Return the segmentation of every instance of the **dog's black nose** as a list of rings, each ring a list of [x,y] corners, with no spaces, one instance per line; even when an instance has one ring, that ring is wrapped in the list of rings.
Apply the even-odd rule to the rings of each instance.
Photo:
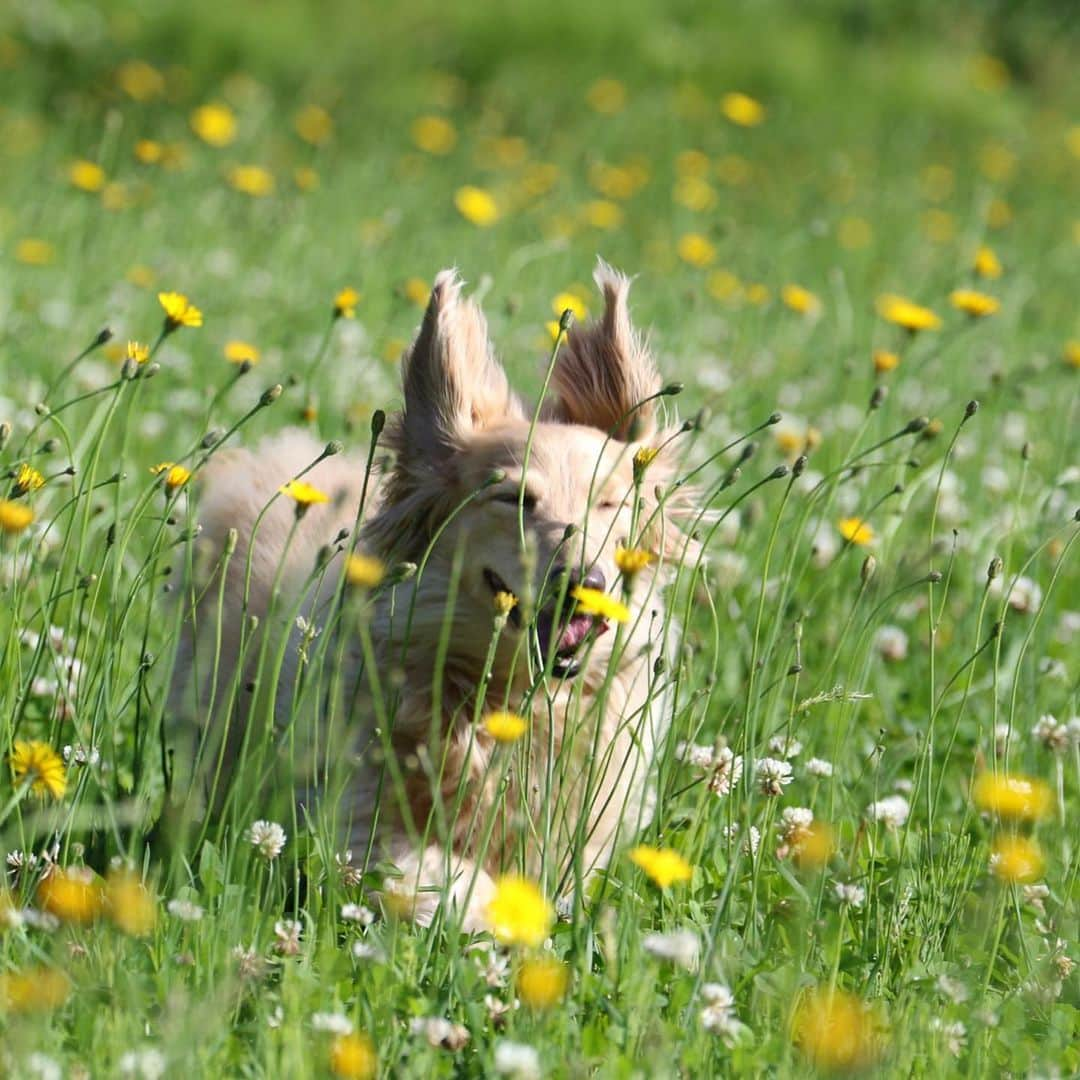
[[[606,588],[606,579],[602,571],[595,566],[582,576],[580,568],[569,568],[563,564],[552,568],[551,577],[552,581],[559,581],[565,574],[568,580],[568,587],[572,588],[577,585],[603,592]]]

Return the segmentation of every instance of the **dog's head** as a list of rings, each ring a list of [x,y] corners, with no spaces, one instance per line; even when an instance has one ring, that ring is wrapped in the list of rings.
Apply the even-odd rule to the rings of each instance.
[[[594,277],[605,299],[601,318],[570,330],[552,372],[548,398],[536,417],[514,392],[489,343],[485,319],[475,301],[464,297],[454,271],[438,275],[419,333],[404,362],[404,409],[389,428],[387,442],[397,452],[379,513],[368,527],[367,541],[389,559],[420,561],[435,540],[420,582],[413,631],[430,633],[446,618],[451,618],[450,654],[481,667],[492,637],[498,593],[510,593],[519,600],[504,628],[497,666],[509,656],[517,635],[526,634],[557,676],[576,675],[586,651],[599,658],[610,650],[607,620],[585,612],[573,599],[577,585],[629,601],[630,621],[623,638],[648,636],[649,609],[657,605],[656,562],[637,573],[630,589],[616,554],[620,546],[651,552],[659,563],[679,554],[678,540],[654,494],[671,452],[642,463],[664,439],[657,431],[656,405],[662,387],[656,367],[630,320],[627,302],[630,281],[601,263]]]

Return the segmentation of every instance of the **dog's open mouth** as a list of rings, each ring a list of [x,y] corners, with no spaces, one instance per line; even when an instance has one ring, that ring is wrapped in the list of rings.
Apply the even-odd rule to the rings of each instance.
[[[607,619],[576,611],[573,599],[566,597],[556,618],[557,599],[544,607],[538,614],[535,621],[537,658],[541,665],[546,664],[548,657],[553,655],[552,673],[561,678],[572,678],[580,671],[588,645],[609,629]],[[489,568],[484,569],[484,578],[493,593],[505,592],[514,595],[499,575]],[[521,629],[521,614],[516,606],[511,612],[510,619],[515,628]]]

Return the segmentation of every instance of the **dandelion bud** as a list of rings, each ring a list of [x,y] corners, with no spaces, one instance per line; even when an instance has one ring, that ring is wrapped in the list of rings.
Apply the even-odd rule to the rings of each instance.
[[[712,411],[707,407],[702,407],[697,413],[694,419],[694,426],[696,430],[704,430],[712,418]]]
[[[393,584],[400,583],[411,579],[416,573],[418,568],[416,563],[407,561],[398,564],[394,569],[392,577]]]
[[[972,399],[966,404],[964,415],[964,422],[976,414],[980,406],[978,400]]]
[[[255,614],[249,614],[247,622],[248,622],[248,629],[250,633],[254,633],[258,628],[260,621],[259,616]]]
[[[97,575],[93,573],[82,576],[78,584],[81,589],[88,589],[96,583],[97,579]]]
[[[774,411],[769,417],[766,423],[767,426],[777,425],[783,419],[782,414],[778,411]]]
[[[1074,520],[1080,523],[1080,507],[1074,513]]]
[[[659,655],[654,662],[653,667],[654,676],[659,677],[665,672],[667,665],[665,657]]]
[[[883,403],[887,396],[888,391],[886,386],[876,386],[870,398],[869,407],[869,411],[876,411]]]
[[[990,635],[990,639],[993,640],[999,637],[1003,628],[1003,624],[1001,620],[997,620],[992,626]]]
[[[803,665],[799,663],[792,663],[787,670],[787,676],[794,676],[800,674],[803,670]]]
[[[114,522],[108,527],[106,535],[106,547],[111,547],[115,543],[116,537],[116,523]]]
[[[562,311],[559,322],[559,328],[560,334],[564,334],[568,333],[573,324],[574,320],[573,310],[567,308]]]
[[[804,471],[808,461],[807,455],[803,454],[796,458],[796,459],[792,466],[792,476],[796,478],[800,477]]]
[[[68,465],[63,471],[62,475],[73,477],[77,474],[77,468],[73,465]]]
[[[350,536],[350,530],[344,527],[339,530],[334,539],[333,544],[339,544],[345,541]]]
[[[993,580],[999,576],[1003,569],[1003,561],[1000,557],[996,556],[991,559],[987,569],[987,578],[988,582]]]
[[[682,393],[684,389],[684,383],[677,381],[673,381],[664,386],[660,392],[659,396],[676,396]]]
[[[0,448],[1,450],[10,438],[12,431],[12,427],[9,421],[0,422]]]
[[[928,573],[925,580],[929,583],[934,584],[940,583],[943,578],[942,572],[934,570]]]
[[[281,384],[276,384],[269,388],[261,395],[259,403],[261,407],[269,406],[279,399],[283,391]]]
[[[790,471],[788,465],[779,465],[770,473],[768,479],[771,480],[777,480],[786,477]]]
[[[860,572],[861,582],[865,585],[870,581],[876,572],[877,562],[876,558],[871,554],[866,557],[862,565]]]
[[[344,444],[338,440],[331,440],[326,446],[323,452],[323,456],[326,457],[334,456],[341,453],[344,449]]]
[[[923,416],[911,419],[903,430],[902,434],[916,434],[923,431],[930,423],[930,418]]]
[[[745,444],[737,463],[737,467],[741,466],[751,459],[757,451],[758,443],[751,441]]]
[[[48,455],[56,452],[60,444],[58,439],[54,437],[48,439],[42,444],[41,453]]]
[[[1023,461],[1028,462],[1031,458],[1032,447],[1030,442],[1026,441],[1021,448],[1021,456]]]
[[[249,373],[252,369],[254,365],[250,359],[243,359],[237,366],[237,378],[241,377]]]
[[[741,468],[737,466],[729,472],[720,485],[720,490],[723,490],[737,482],[741,475]]]
[[[577,531],[577,525],[570,523],[565,526],[563,531],[562,542],[565,543],[572,539]]]
[[[161,367],[159,363],[155,362],[151,362],[142,367],[140,377],[144,380],[148,380],[153,378],[160,373]]]
[[[99,331],[94,340],[92,348],[100,347],[110,341],[114,335],[111,329],[106,327]]]
[[[45,403],[37,403],[34,408],[35,414],[41,417],[49,416],[50,411],[48,407]]]
[[[210,449],[219,441],[223,433],[221,429],[216,428],[207,432],[201,441],[200,445],[202,449]]]
[[[132,380],[138,372],[139,366],[136,361],[128,357],[123,361],[120,372],[121,378],[126,381]]]
[[[482,487],[489,487],[501,482],[506,478],[506,471],[500,468],[496,468],[490,473],[484,481]]]
[[[680,433],[688,433],[695,430],[696,424],[694,420],[687,419],[689,420],[684,421],[680,429]]]
[[[384,429],[386,418],[386,412],[382,409],[376,409],[372,415],[370,423],[370,428],[373,438],[377,438]]]
[[[227,533],[224,548],[224,553],[227,557],[231,557],[235,553],[238,542],[238,530],[235,528],[230,528]]]

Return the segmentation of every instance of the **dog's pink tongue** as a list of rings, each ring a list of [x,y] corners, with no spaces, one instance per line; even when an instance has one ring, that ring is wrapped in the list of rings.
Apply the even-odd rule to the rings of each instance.
[[[594,625],[594,619],[590,615],[576,614],[570,619],[563,630],[559,640],[558,651],[563,652],[575,650],[580,646]],[[601,620],[596,620],[596,624],[601,630],[605,627]]]

